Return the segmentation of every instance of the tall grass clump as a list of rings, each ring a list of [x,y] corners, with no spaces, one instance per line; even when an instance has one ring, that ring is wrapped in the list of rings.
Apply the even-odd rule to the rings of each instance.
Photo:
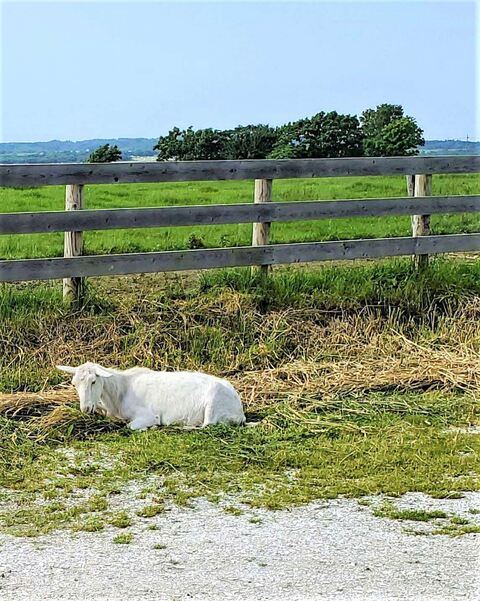
[[[376,307],[397,307],[408,313],[421,313],[434,308],[454,311],[464,299],[480,295],[480,261],[464,262],[438,258],[432,261],[426,270],[418,272],[411,260],[405,259],[366,263],[359,265],[341,265],[306,271],[296,268],[288,268],[277,271],[266,279],[254,273],[248,268],[244,268],[205,273],[200,276],[199,286],[201,292],[226,288],[251,295],[265,306],[316,306],[320,308],[352,310],[367,306]]]
[[[340,332],[349,330],[352,348],[364,338],[364,332],[374,330],[376,343],[389,350],[387,341],[394,331],[413,341],[423,338],[438,339],[440,331],[447,342],[448,333],[473,342],[471,314],[476,315],[480,290],[480,264],[436,259],[423,273],[417,273],[408,260],[355,265],[322,267],[315,270],[277,269],[266,280],[260,281],[247,270],[230,270],[182,279],[154,276],[96,281],[91,284],[83,307],[75,309],[63,306],[57,286],[5,286],[0,289],[0,391],[33,391],[63,382],[63,376],[54,369],[58,363],[81,363],[89,359],[121,368],[141,364],[157,369],[198,369],[226,375],[253,369],[268,369],[298,360],[318,361],[320,357],[338,354],[336,338],[343,337]]]

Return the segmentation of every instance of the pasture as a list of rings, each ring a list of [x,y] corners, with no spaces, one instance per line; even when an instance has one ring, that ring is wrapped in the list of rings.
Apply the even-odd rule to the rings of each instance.
[[[252,181],[185,182],[153,184],[87,185],[85,190],[86,208],[94,209],[169,206],[200,204],[224,204],[253,202],[254,186]],[[85,233],[85,253],[92,254],[172,250],[199,247],[225,247],[251,244],[251,224],[229,225],[119,230]],[[273,201],[280,201],[398,197],[406,196],[405,178],[401,176],[385,177],[358,177],[282,180],[275,180],[273,186]],[[410,217],[396,216],[387,218],[361,218],[282,223],[272,224],[271,243],[301,242],[401,236],[407,236],[411,234]],[[65,190],[63,186],[26,189],[0,188],[0,208],[4,212],[63,210]],[[0,258],[6,259],[62,256],[63,252],[63,234],[4,235],[0,237]],[[480,175],[476,174],[456,175],[436,175],[433,179],[433,195],[474,195],[480,187]],[[479,217],[475,214],[457,215],[434,215],[431,221],[433,234],[478,232]]]
[[[0,286],[0,529],[11,534],[34,536],[58,528],[93,531],[108,528],[126,528],[168,510],[170,503],[188,505],[194,497],[205,497],[234,515],[256,507],[278,509],[318,499],[383,494],[395,497],[411,490],[452,499],[479,488],[480,442],[468,429],[478,423],[480,312],[480,265],[476,256],[435,258],[423,273],[416,272],[410,259],[352,262],[337,265],[277,268],[266,281],[254,278],[247,268],[214,272],[90,279],[87,298],[82,309],[62,305],[59,283]],[[228,378],[240,390],[249,419],[262,421],[256,428],[213,427],[198,433],[170,428],[131,433],[114,421],[80,413],[73,390],[54,365],[77,364],[88,360],[122,368],[140,364],[153,368],[201,370]],[[247,202],[253,198],[251,182],[213,182],[86,187],[87,208]],[[251,225],[86,233],[86,253],[123,252],[250,244]],[[405,179],[401,176],[274,181],[273,200],[295,200],[405,196]],[[410,217],[394,217],[272,224],[272,242],[282,242],[410,235]],[[64,187],[0,190],[2,211],[62,210]],[[1,258],[61,256],[63,235],[0,236]],[[480,182],[480,175],[436,176],[433,181],[433,194],[475,194]],[[432,216],[432,233],[478,233],[479,215]],[[113,499],[131,480],[140,483],[137,495],[145,504],[139,513],[114,510]],[[447,512],[437,525],[455,535],[479,530],[477,524],[460,522]]]

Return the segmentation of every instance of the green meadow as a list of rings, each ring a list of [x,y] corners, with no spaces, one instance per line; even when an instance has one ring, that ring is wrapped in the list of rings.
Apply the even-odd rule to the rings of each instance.
[[[85,206],[92,209],[168,206],[200,204],[247,203],[253,200],[253,181],[161,183],[159,184],[127,184],[85,186]],[[197,246],[218,247],[250,245],[252,224],[118,230],[85,233],[85,253],[96,254],[184,249]],[[275,180],[273,187],[273,201],[289,201],[395,197],[406,196],[405,177],[346,177],[313,179]],[[271,242],[278,243],[402,236],[410,235],[410,218],[401,216],[388,218],[364,218],[278,223],[272,225]],[[19,212],[64,210],[64,186],[23,189],[0,188],[0,212]],[[61,233],[56,234],[12,235],[0,236],[0,257],[6,259],[62,256],[63,251],[63,237]],[[433,179],[433,195],[476,194],[480,189],[480,174],[468,175],[436,175]],[[478,232],[480,219],[475,213],[454,215],[437,215],[432,217],[432,232],[437,234]]]
[[[473,256],[434,257],[426,269],[418,272],[409,258],[276,268],[266,280],[246,269],[212,271],[195,274],[159,274],[130,277],[89,279],[83,307],[65,305],[59,282],[0,284],[0,532],[32,537],[60,528],[93,532],[106,528],[128,529],[133,524],[154,528],[154,518],[174,504],[189,506],[197,496],[227,505],[223,509],[234,516],[246,511],[256,521],[255,508],[279,509],[337,496],[356,497],[379,518],[432,523],[432,534],[460,535],[479,532],[479,523],[451,512],[403,511],[391,500],[410,490],[450,500],[480,489],[480,438],[472,427],[479,425],[478,383],[480,379],[480,262]],[[132,433],[121,423],[79,412],[77,396],[56,364],[80,364],[87,360],[121,368],[142,365],[161,370],[199,370],[228,378],[239,390],[253,428],[215,427],[193,432],[170,427]],[[172,205],[252,202],[253,182],[204,182],[170,184],[86,186],[87,208],[142,207]],[[87,253],[125,252],[250,244],[252,225],[88,232],[85,237]],[[273,201],[394,197],[407,195],[404,177],[274,181]],[[409,216],[272,224],[272,242],[284,242],[410,235]],[[64,187],[30,189],[0,189],[1,212],[63,210]],[[63,254],[62,234],[0,236],[0,258],[56,256]],[[476,194],[480,188],[480,175],[433,177],[434,195]],[[432,216],[432,231],[437,234],[480,231],[478,214]],[[134,480],[139,488],[135,502],[145,503],[140,509],[118,508],[115,499]],[[114,543],[129,544],[133,534],[127,530],[111,539]],[[364,499],[366,495],[388,495],[390,501]]]

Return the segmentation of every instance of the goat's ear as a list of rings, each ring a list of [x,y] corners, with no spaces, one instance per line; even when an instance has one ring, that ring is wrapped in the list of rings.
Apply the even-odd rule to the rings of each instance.
[[[113,374],[99,365],[95,365],[95,372],[97,376],[103,377],[107,378],[112,376]]]
[[[78,368],[68,366],[58,365],[56,366],[58,370],[71,374],[75,374],[77,369]]]

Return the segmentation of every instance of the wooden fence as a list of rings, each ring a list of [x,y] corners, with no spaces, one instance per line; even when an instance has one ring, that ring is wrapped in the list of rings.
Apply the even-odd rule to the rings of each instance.
[[[480,156],[460,156],[456,157],[419,157],[173,162],[145,163],[0,165],[0,187],[31,187],[49,185],[66,185],[66,211],[13,213],[0,213],[0,234],[17,234],[65,232],[64,258],[54,258],[0,261],[0,281],[7,282],[64,278],[64,297],[71,299],[79,298],[84,277],[241,266],[255,266],[265,272],[270,265],[300,262],[413,255],[420,265],[425,264],[429,254],[453,252],[480,251],[480,233],[451,235],[429,235],[429,214],[480,212],[480,195],[431,197],[431,174],[480,173]],[[204,205],[173,207],[95,210],[84,209],[84,184],[131,183],[240,179],[255,180],[255,204]],[[82,231],[196,225],[253,223],[252,246],[242,247],[88,256],[83,256]],[[393,215],[412,215],[412,237],[269,245],[269,230],[271,222]],[[408,197],[350,200],[271,202],[272,179],[351,176],[406,175]]]

